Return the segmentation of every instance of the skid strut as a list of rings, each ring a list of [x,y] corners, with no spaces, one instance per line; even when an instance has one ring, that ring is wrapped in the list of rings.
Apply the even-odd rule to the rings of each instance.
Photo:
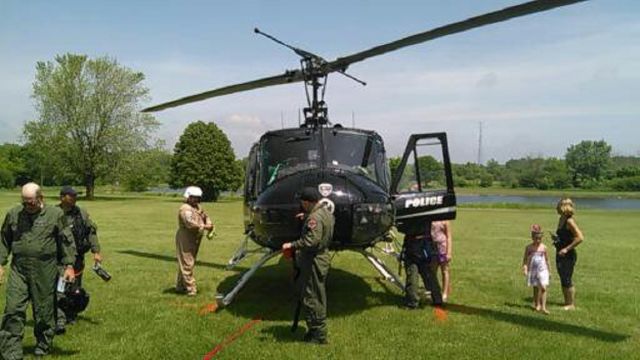
[[[384,278],[392,283],[397,286],[400,290],[404,292],[405,288],[404,284],[399,277],[384,264],[381,260],[371,253],[364,250],[357,251],[362,254],[373,266]]]
[[[225,295],[222,294],[216,295],[218,306],[226,306],[230,304],[238,293],[255,272],[259,268],[265,264],[269,260],[277,255],[278,255],[282,252],[279,250],[268,249],[266,253],[261,257],[259,261],[252,265],[252,267],[245,271],[237,282],[234,286],[232,290]]]

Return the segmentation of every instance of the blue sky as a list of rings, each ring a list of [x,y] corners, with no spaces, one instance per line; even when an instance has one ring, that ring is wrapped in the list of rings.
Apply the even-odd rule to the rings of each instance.
[[[400,155],[409,133],[447,131],[452,159],[456,162],[477,161],[479,122],[483,128],[482,162],[492,158],[500,161],[527,156],[563,156],[568,146],[583,140],[606,140],[617,154],[640,156],[640,2],[633,0],[594,0],[457,34],[370,59],[350,67],[349,72],[369,83],[364,87],[341,76],[330,76],[327,93],[331,122],[351,125],[353,115],[357,127],[376,130],[383,136],[390,156]],[[119,1],[33,1],[1,0],[0,11],[0,142],[18,142],[24,122],[37,117],[31,97],[36,62],[49,60],[66,52],[115,57],[122,65],[144,73],[152,98],[149,105],[227,85],[274,75],[298,66],[298,58],[290,51],[252,33],[256,26],[291,44],[313,52],[331,60],[428,29],[520,3],[506,0],[394,1]],[[188,123],[197,120],[214,121],[227,133],[239,158],[246,155],[250,146],[264,131],[281,128],[281,117],[286,126],[297,126],[297,110],[306,104],[301,83],[231,95],[160,112],[155,115],[162,124],[157,134],[171,148]]]

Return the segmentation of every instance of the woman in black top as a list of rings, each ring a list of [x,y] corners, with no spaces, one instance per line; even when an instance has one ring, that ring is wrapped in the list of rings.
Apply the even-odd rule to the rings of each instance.
[[[575,288],[572,282],[572,277],[575,264],[577,260],[577,254],[575,249],[583,240],[583,235],[579,228],[573,216],[575,211],[573,201],[569,198],[562,198],[558,203],[556,209],[560,216],[555,238],[554,239],[554,244],[556,248],[556,266],[560,279],[565,302],[564,310],[575,310]]]

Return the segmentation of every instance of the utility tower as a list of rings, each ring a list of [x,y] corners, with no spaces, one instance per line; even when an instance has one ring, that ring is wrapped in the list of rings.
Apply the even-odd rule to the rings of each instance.
[[[479,128],[478,147],[478,153],[477,164],[480,165],[482,164],[482,123],[480,120],[479,124]]]

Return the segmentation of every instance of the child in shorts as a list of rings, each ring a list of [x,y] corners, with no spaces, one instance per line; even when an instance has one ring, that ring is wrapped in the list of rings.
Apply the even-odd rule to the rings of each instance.
[[[542,243],[543,235],[541,227],[537,224],[531,225],[531,237],[532,243],[526,246],[524,254],[522,267],[524,273],[527,278],[527,283],[529,287],[533,287],[533,308],[537,311],[546,314],[550,314],[546,308],[547,288],[549,284],[549,264],[546,246]]]

